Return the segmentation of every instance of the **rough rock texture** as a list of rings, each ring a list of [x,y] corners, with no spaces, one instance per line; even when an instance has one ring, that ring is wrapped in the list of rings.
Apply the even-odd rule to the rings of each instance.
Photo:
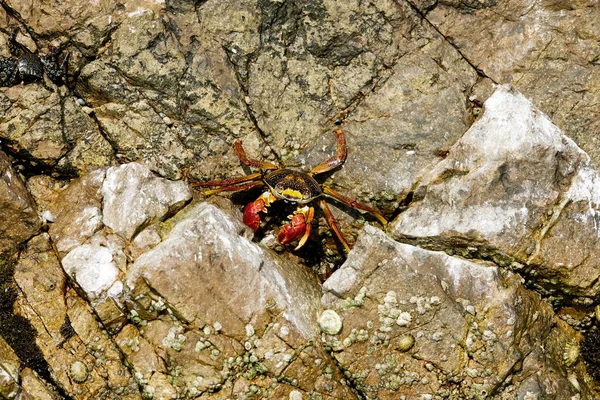
[[[226,399],[453,398],[595,398],[585,369],[599,378],[596,245],[597,161],[598,45],[594,2],[543,1],[526,5],[512,0],[481,2],[379,0],[374,2],[317,0],[95,1],[0,0],[0,76],[10,76],[15,61],[4,41],[18,27],[17,41],[32,57],[69,54],[67,80],[58,85],[47,79],[0,88],[0,397],[19,398],[183,398]],[[272,206],[255,238],[240,224],[240,209],[259,194],[254,191],[207,200],[178,180],[201,181],[250,173],[234,154],[232,142],[240,138],[249,156],[307,170],[335,153],[334,122],[340,117],[348,141],[346,165],[316,178],[337,190],[377,209],[392,221],[393,240],[368,227],[359,242],[374,244],[377,254],[359,244],[348,257],[348,264],[329,279],[323,305],[320,283],[347,258],[319,211],[306,247],[298,251],[274,244],[276,227],[289,213],[283,201]],[[370,217],[334,201],[331,208],[351,246]],[[518,94],[503,88],[471,130],[495,84],[512,83],[591,155],[591,160]],[[391,257],[386,265],[373,266],[378,256],[400,252],[411,254],[407,262]],[[503,138],[472,135],[494,121]],[[493,111],[498,96],[513,100],[512,106]],[[447,257],[398,242],[445,250]],[[556,315],[580,331],[577,335],[554,315],[546,300],[555,306]],[[412,274],[411,286],[398,280],[397,272]],[[410,301],[420,287],[431,290]],[[516,129],[517,116],[528,121]],[[341,278],[355,270],[355,280]],[[461,281],[481,284],[467,288]]]
[[[17,173],[11,166],[11,163],[6,154],[0,151],[0,253],[12,251],[19,243],[24,241],[33,235],[40,229],[42,221],[37,212],[35,202]]]
[[[415,189],[412,203],[392,224],[391,231],[395,238],[459,254],[490,259],[503,266],[509,266],[535,276],[535,284],[559,295],[575,295],[589,297],[588,302],[597,294],[600,269],[597,259],[600,249],[598,242],[598,209],[600,202],[600,182],[588,156],[584,153],[523,96],[506,86],[498,88],[485,104],[485,112],[450,150],[446,158],[425,174]]]
[[[402,395],[408,398],[492,398],[506,399],[525,398],[529,392],[541,398],[572,398],[576,396],[591,397],[584,368],[577,357],[568,360],[566,351],[577,345],[577,337],[574,330],[554,316],[552,308],[532,292],[525,290],[518,275],[502,273],[495,265],[471,262],[446,255],[395,242],[375,228],[367,226],[345,264],[324,283],[323,306],[338,312],[344,324],[340,333],[335,335],[323,335],[323,339],[331,348],[338,363],[349,372],[348,377],[367,398],[395,399]]]
[[[339,383],[341,373],[321,346],[313,342],[318,333],[317,317],[319,312],[320,288],[313,276],[300,265],[283,261],[238,233],[249,231],[239,220],[234,220],[215,206],[207,203],[200,203],[189,207],[174,218],[173,225],[160,244],[140,256],[128,269],[127,284],[135,301],[134,309],[140,330],[131,326],[121,331],[118,340],[134,369],[139,372],[138,378],[144,392],[186,393],[192,396],[220,389],[222,395],[239,396],[256,394],[268,398],[282,398],[295,390],[302,394],[327,398],[356,398],[352,391]],[[181,370],[178,382],[172,383],[173,369]],[[160,359],[170,359],[170,365],[166,366]]]
[[[31,325],[35,332],[32,337],[23,336],[20,340],[30,340],[34,338],[38,354],[32,355],[28,361],[33,363],[33,367],[45,379],[57,385],[62,391],[83,398],[115,398],[132,399],[141,398],[132,376],[121,360],[118,349],[97,323],[92,309],[74,290],[69,288],[58,258],[52,248],[48,235],[44,234],[31,240],[15,267],[14,278],[21,292],[15,304],[15,315],[24,316]],[[74,363],[83,363],[84,371],[78,379],[73,377]]]
[[[130,240],[136,232],[151,223],[155,222],[180,209],[192,197],[191,190],[184,182],[170,182],[165,179],[157,178],[146,168],[139,164],[133,163],[117,167],[113,167],[107,170],[105,179],[102,188],[102,192],[104,204],[103,213],[103,223],[126,240]]]
[[[73,182],[51,199],[46,207],[54,219],[49,231],[57,250],[63,255],[88,239],[102,227],[102,202],[101,189],[107,172],[103,169],[98,169]]]
[[[597,133],[600,129],[600,110],[597,105],[600,99],[600,67],[598,63],[600,33],[597,26],[597,1],[573,1],[547,0],[531,3],[510,0],[498,1],[469,1],[463,2],[451,0],[436,2],[414,2],[420,11],[426,13],[425,18],[439,30],[457,50],[483,74],[498,83],[510,83],[552,118],[553,122],[578,143],[590,156],[596,165],[600,165],[600,143]]]

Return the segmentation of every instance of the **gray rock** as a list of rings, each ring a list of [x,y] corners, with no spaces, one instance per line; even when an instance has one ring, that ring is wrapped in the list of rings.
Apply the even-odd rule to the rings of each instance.
[[[600,100],[600,66],[593,60],[598,53],[600,34],[597,29],[596,4],[583,1],[546,0],[535,3],[525,3],[517,1],[472,1],[464,2],[451,0],[442,2],[419,1],[421,11],[429,11],[426,18],[445,37],[484,75],[499,83],[510,83],[545,113],[551,116],[554,123],[588,153],[596,165],[600,165],[600,150],[598,132],[600,128],[600,110],[596,105]],[[497,16],[519,15],[520,17],[507,21]],[[482,35],[473,35],[472,32],[486,32]],[[484,101],[486,97],[480,97],[478,101]]]
[[[128,270],[127,285],[133,290],[141,281],[150,286],[185,322],[202,327],[209,322],[219,321],[225,331],[244,334],[246,325],[258,322],[270,299],[286,310],[285,315],[300,333],[308,337],[315,335],[318,329],[315,322],[318,305],[314,297],[318,292],[318,287],[301,267],[292,264],[284,265],[276,257],[238,233],[248,230],[239,220],[234,221],[222,211],[209,203],[200,203],[186,209],[165,240],[139,257]],[[219,293],[227,287],[236,287],[236,294],[230,297],[227,292]],[[204,295],[210,291],[217,297],[211,300]]]
[[[27,239],[36,233],[41,227],[42,221],[36,209],[35,201],[29,193],[18,174],[12,167],[10,161],[6,155],[0,151],[0,252],[12,249],[19,243]]]
[[[165,179],[159,178],[152,174],[149,169],[140,164],[132,163],[123,166],[111,168],[107,170],[102,190],[104,204],[103,209],[103,223],[125,239],[129,240],[144,227],[151,223],[159,221],[169,214],[175,212],[191,199],[191,192],[185,182],[170,182]]]
[[[325,294],[322,299],[323,305],[337,311],[343,319],[343,328],[337,336],[324,336],[337,361],[349,372],[348,376],[362,394],[370,398],[396,398],[399,394],[418,398],[429,395],[445,398],[476,398],[484,392],[497,398],[520,398],[528,393],[543,398],[548,396],[592,398],[583,365],[577,363],[578,355],[565,371],[565,350],[577,346],[576,332],[554,316],[551,306],[524,288],[518,275],[504,274],[491,264],[477,263],[395,242],[379,230],[367,225],[344,265],[325,282]],[[413,335],[414,345],[407,350],[403,345],[406,335]],[[550,390],[538,382],[552,381],[554,386]],[[351,286],[341,276],[355,275]]]
[[[437,249],[442,249],[474,257],[492,259],[500,265],[520,268],[522,263],[526,272],[538,276],[537,284],[549,290],[594,297],[598,289],[597,280],[600,270],[594,259],[599,250],[595,236],[597,231],[595,215],[599,200],[596,174],[587,155],[583,152],[526,99],[507,86],[502,86],[486,101],[484,114],[452,148],[448,156],[423,176],[415,190],[413,202],[391,225],[393,237]],[[560,250],[556,247],[560,239]]]
[[[60,254],[64,255],[75,247],[82,244],[103,226],[102,221],[102,186],[106,173],[106,169],[98,169],[78,179],[74,180],[51,201],[48,206],[55,220],[50,226],[49,232]]]
[[[336,398],[355,398],[354,394],[340,383],[341,373],[315,339],[319,334],[320,290],[314,277],[304,267],[282,259],[248,240],[249,229],[212,204],[199,203],[188,206],[171,220],[162,242],[138,257],[127,270],[127,286],[130,290],[129,297],[133,300],[132,320],[140,327],[139,331],[131,327],[124,328],[118,340],[131,365],[139,374],[144,393],[180,393],[184,391],[197,395],[217,390],[226,397],[228,384],[233,386],[233,393],[248,392],[248,380],[267,397],[282,398],[297,386],[306,392],[314,392]],[[148,360],[156,359],[156,354],[182,370],[179,387],[172,384],[171,373],[161,362],[149,364]],[[270,381],[269,377],[283,374],[294,384],[290,387],[284,382]],[[314,376],[327,375],[325,386]]]

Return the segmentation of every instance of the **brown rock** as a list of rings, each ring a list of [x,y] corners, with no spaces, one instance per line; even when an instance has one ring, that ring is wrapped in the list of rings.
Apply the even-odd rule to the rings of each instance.
[[[528,3],[508,0],[501,1],[466,2],[452,1],[437,2],[432,10],[427,13],[426,19],[483,74],[501,84],[511,84],[544,112],[552,117],[553,122],[578,143],[590,156],[595,164],[599,165],[600,155],[597,132],[600,128],[598,103],[600,82],[600,68],[594,60],[599,51],[598,46],[600,35],[597,28],[596,2],[550,0],[537,3]],[[500,14],[508,18],[499,18]],[[427,3],[422,11],[427,10]]]
[[[577,349],[578,343],[575,331],[554,316],[551,306],[523,287],[519,275],[503,274],[491,264],[476,263],[392,241],[381,231],[367,225],[345,264],[325,282],[324,306],[335,309],[343,319],[343,330],[337,335],[323,335],[338,362],[350,372],[349,378],[363,394],[373,398],[392,399],[401,394],[416,397],[428,395],[450,398],[475,397],[484,392],[502,398],[519,397],[529,392],[541,397],[550,395],[544,385],[538,383],[546,380],[554,382],[551,394],[563,398],[579,395],[586,398],[593,398],[587,385],[583,365],[575,365],[579,357],[574,354],[565,371],[565,351]],[[415,338],[414,346],[405,351],[399,351],[398,340],[408,333]],[[501,381],[511,383],[502,386]]]
[[[595,238],[597,230],[595,214],[600,202],[597,176],[588,157],[569,139],[527,100],[507,86],[498,88],[485,104],[485,113],[453,147],[447,157],[426,174],[416,187],[413,202],[392,224],[393,237],[429,247],[493,260],[500,265],[521,268],[527,273],[538,277],[535,282],[547,290],[593,297],[598,291],[597,281],[600,271],[594,256],[600,249]]]
[[[42,222],[36,210],[35,201],[29,193],[20,178],[12,167],[9,158],[2,152],[0,152],[0,253],[12,248],[17,244],[29,238],[39,230]]]

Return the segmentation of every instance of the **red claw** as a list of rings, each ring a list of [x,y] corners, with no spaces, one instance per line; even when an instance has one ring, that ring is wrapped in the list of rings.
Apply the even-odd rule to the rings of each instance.
[[[314,216],[314,208],[306,206],[296,210],[293,215],[290,216],[291,222],[283,225],[278,235],[278,240],[282,245],[293,241],[297,239],[300,239],[298,244],[296,250],[300,249],[306,242],[311,232],[311,222]]]
[[[306,231],[306,230],[310,230],[310,225],[306,225],[306,221],[303,214],[299,213],[300,214],[294,214],[291,219],[291,222],[283,225],[278,235],[278,241],[282,244],[286,244],[295,240],[301,237]]]
[[[260,198],[255,201],[248,204],[245,208],[243,212],[243,223],[249,226],[255,233],[259,227],[261,219],[257,212],[266,212],[266,207],[264,202],[262,198]]]
[[[261,220],[260,216],[257,214],[260,212],[267,212],[267,208],[276,198],[268,191],[262,194],[258,199],[253,202],[248,204],[244,209],[243,214],[243,220],[244,224],[250,227],[255,232],[258,230]]]

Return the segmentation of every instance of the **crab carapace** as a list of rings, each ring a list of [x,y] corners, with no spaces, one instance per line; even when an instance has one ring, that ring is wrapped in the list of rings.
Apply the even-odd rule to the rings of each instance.
[[[242,191],[254,188],[266,186],[266,190],[254,201],[248,204],[243,211],[243,222],[256,232],[259,227],[261,219],[259,213],[266,213],[269,206],[278,199],[298,204],[297,209],[289,216],[290,222],[283,225],[278,235],[278,241],[283,244],[299,240],[296,250],[300,248],[306,243],[311,231],[311,222],[314,217],[314,209],[311,204],[317,203],[321,207],[328,222],[347,252],[351,249],[342,234],[338,224],[325,200],[331,198],[358,210],[370,213],[385,226],[387,222],[383,216],[372,208],[343,195],[325,185],[319,184],[313,176],[335,169],[344,163],[347,153],[345,136],[342,130],[337,129],[336,154],[313,168],[310,172],[306,172],[287,168],[283,168],[272,163],[248,159],[240,141],[236,140],[234,144],[236,155],[243,164],[261,171],[245,176],[192,184],[192,186],[215,188],[204,192],[208,195],[224,191]]]

